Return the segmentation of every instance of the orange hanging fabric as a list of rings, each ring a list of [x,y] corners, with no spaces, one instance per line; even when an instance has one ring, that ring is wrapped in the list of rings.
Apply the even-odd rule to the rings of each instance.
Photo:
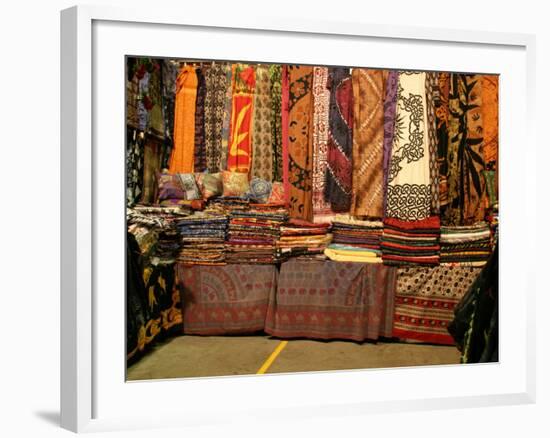
[[[193,173],[194,165],[195,120],[195,111],[198,81],[196,72],[194,66],[186,66],[181,69],[176,81],[176,92],[174,116],[174,148],[170,157],[169,168],[170,173]]]
[[[251,161],[251,137],[253,104],[255,83],[255,71],[253,67],[240,64],[233,64],[232,85],[233,90],[231,120],[231,126],[228,149],[227,162],[227,170],[248,173],[250,169]]]

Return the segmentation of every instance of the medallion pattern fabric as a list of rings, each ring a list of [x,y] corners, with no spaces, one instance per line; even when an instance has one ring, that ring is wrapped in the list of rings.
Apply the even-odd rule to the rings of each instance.
[[[402,71],[399,75],[396,113],[392,153],[388,175],[388,185],[386,213],[387,217],[413,221],[423,219],[429,216],[431,207],[429,156],[426,120],[426,97],[425,88],[426,74],[422,72],[408,72]]]
[[[194,162],[195,124],[195,112],[197,89],[197,77],[194,66],[186,66],[181,69],[176,82],[176,95],[174,117],[174,147],[170,158],[169,169],[171,173],[186,173],[193,172]]]
[[[206,94],[205,67],[196,68],[197,80],[197,91],[195,115],[195,127],[194,172],[203,172],[206,168],[206,153],[205,130],[205,100]]]
[[[270,296],[265,329],[268,334],[283,338],[307,337],[317,339],[346,339],[358,341],[375,340],[382,336],[390,337],[393,329],[392,325],[396,272],[395,268],[379,265],[348,262],[292,260],[282,263],[278,283],[277,293]]]
[[[288,111],[288,138],[289,204],[289,215],[294,218],[298,218],[312,220],[312,179],[313,157],[312,128],[312,90],[313,68],[309,66],[302,66],[292,65],[288,66],[289,84]]]
[[[437,127],[435,109],[435,101],[438,90],[438,74],[433,72],[426,72],[426,97],[427,119],[428,145],[429,153],[430,181],[431,207],[431,214],[439,214],[439,171],[437,161],[438,154],[437,149]]]
[[[327,86],[330,91],[328,146],[325,192],[325,198],[331,205],[332,211],[341,212],[349,211],[351,202],[352,180],[352,137],[353,115],[353,92],[350,72],[348,68],[338,68],[329,68],[329,76]]]
[[[237,171],[247,173],[249,172],[251,163],[252,143],[251,133],[255,83],[255,72],[253,67],[240,64],[233,64],[232,87],[233,91],[232,100],[231,128],[228,148],[227,169],[231,171]]]
[[[312,196],[313,222],[328,222],[334,215],[329,202],[325,201],[325,188],[327,167],[328,147],[329,110],[330,96],[330,92],[327,87],[328,77],[328,68],[324,67],[313,67],[313,131],[312,135],[313,143],[313,162],[312,185]]]
[[[252,143],[252,162],[251,175],[266,180],[271,181],[273,177],[273,155],[272,132],[272,116],[271,81],[268,66],[259,64],[256,68],[256,84],[254,96],[253,114]]]
[[[183,334],[215,335],[238,333],[252,333],[264,329],[267,308],[269,297],[274,293],[277,286],[277,268],[273,265],[246,265],[240,264],[220,266],[185,266],[179,263],[177,267],[178,278],[181,283],[181,300],[183,304]]]
[[[353,139],[352,162],[352,183],[351,214],[357,216],[365,216],[375,218],[383,218],[383,171],[384,111],[384,77],[382,70],[366,69],[353,69],[352,75],[353,97]]]
[[[394,135],[397,101],[397,97],[399,74],[397,71],[389,71],[387,77],[384,104],[384,133],[383,156],[383,210],[385,216],[387,201],[387,191],[388,177],[391,159],[392,149],[392,144]]]
[[[272,150],[273,160],[273,181],[281,182],[283,179],[283,167],[282,134],[282,65],[272,64],[269,68],[271,100],[271,135],[273,151]]]
[[[227,81],[227,74],[228,64],[213,63],[206,71],[205,75],[206,91],[204,107],[204,114],[205,118],[204,122],[205,140],[206,166],[208,172],[213,173],[218,172],[221,168],[222,144],[222,135],[224,116],[224,108],[227,89],[230,85]]]
[[[454,309],[473,283],[482,268],[455,266],[437,266],[432,268],[422,267],[414,267],[398,268],[395,302],[395,310],[393,336],[402,339],[419,341],[438,344],[454,345],[453,339],[448,332],[447,327],[454,317]]]
[[[449,140],[446,159],[447,163],[448,196],[449,202],[445,210],[442,221],[442,225],[469,225],[484,220],[486,199],[485,186],[485,181],[482,175],[485,166],[482,149],[483,139],[482,96],[482,77],[478,75],[451,74],[449,92]]]

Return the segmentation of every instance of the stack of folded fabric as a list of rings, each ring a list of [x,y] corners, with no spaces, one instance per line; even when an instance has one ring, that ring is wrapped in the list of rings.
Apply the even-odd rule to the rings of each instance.
[[[281,226],[281,234],[277,244],[279,260],[286,260],[292,257],[298,257],[302,259],[326,259],[324,251],[327,246],[332,241],[332,236],[329,232],[329,223],[314,223],[298,219],[291,219]]]
[[[285,210],[265,211],[254,209],[249,211],[233,210],[230,214],[229,218],[228,237],[226,244],[226,258],[228,263],[243,263],[248,264],[253,263],[268,264],[277,262],[276,251],[276,243],[279,237],[280,229],[281,224],[287,220],[287,214]]]
[[[488,259],[491,253],[491,233],[488,223],[481,222],[476,224],[468,226],[442,226],[441,230],[440,245],[441,243],[440,259],[441,263],[475,266],[483,266]]]
[[[380,242],[383,231],[383,222],[379,221],[374,221],[360,220],[353,218],[348,215],[337,215],[332,222],[333,243],[359,248],[367,249],[380,254]]]
[[[381,242],[382,258],[384,263],[390,265],[408,265],[412,264],[429,265],[438,265],[440,248],[439,244],[440,228],[440,221],[438,216],[432,216],[425,219],[414,221],[404,221],[393,218],[386,218],[384,221],[384,228]]]
[[[235,196],[226,196],[224,197],[219,197],[213,198],[208,201],[207,210],[210,211],[216,211],[220,213],[227,214],[234,210],[248,210],[250,206],[250,201],[244,198]]]
[[[225,248],[224,244],[226,235],[228,216],[209,212],[198,212],[193,215],[179,220],[177,226],[181,239],[182,246],[177,260],[185,264],[204,265],[218,265],[225,264]]]

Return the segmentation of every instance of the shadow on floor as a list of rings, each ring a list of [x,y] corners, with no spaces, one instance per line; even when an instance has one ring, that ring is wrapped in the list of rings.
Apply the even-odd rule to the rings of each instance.
[[[59,426],[60,424],[60,413],[56,411],[38,411],[34,413],[34,414],[45,422],[55,426]]]

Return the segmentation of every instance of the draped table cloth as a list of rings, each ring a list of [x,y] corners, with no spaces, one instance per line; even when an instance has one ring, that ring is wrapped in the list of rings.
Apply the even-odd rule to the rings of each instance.
[[[177,277],[179,282],[183,312],[183,334],[216,335],[243,333],[252,333],[264,329],[269,297],[275,293],[277,285],[277,268],[273,265],[252,265],[238,264],[219,266],[191,266],[177,263]]]
[[[348,262],[318,261],[304,261],[295,259],[281,264],[277,291],[272,290],[269,300],[265,328],[266,333],[283,338],[304,337],[318,339],[344,339],[362,341],[366,339],[375,340],[382,336],[387,337],[392,336],[393,304],[395,288],[396,269],[388,266]]]

